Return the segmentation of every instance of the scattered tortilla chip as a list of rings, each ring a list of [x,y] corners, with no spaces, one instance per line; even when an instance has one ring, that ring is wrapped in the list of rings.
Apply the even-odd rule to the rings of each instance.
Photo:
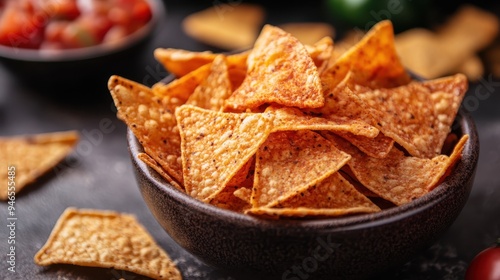
[[[46,266],[54,264],[68,264],[93,267],[111,268],[128,271],[156,279],[182,279],[180,272],[165,251],[159,247],[144,227],[132,215],[119,213],[111,211],[67,208],[57,222],[45,245],[37,252],[34,258],[35,263],[42,266]]]
[[[362,121],[354,119],[354,120],[332,116],[331,118],[325,118],[308,115],[298,109],[289,107],[280,107],[272,105],[266,108],[265,112],[274,115],[274,119],[273,132],[279,131],[296,130],[326,130],[336,132],[346,132],[367,137],[373,138],[378,135],[379,131],[374,127]]]
[[[163,105],[163,100],[153,94],[150,88],[145,86],[118,76],[113,76],[109,78],[108,86],[118,111],[117,116],[127,124],[144,148],[145,152],[151,156],[171,176],[178,182],[182,184],[183,180],[182,175],[181,151],[180,147],[181,141],[174,114]]]
[[[179,190],[184,192],[185,191],[183,187],[172,178],[155,160],[147,154],[145,153],[138,153],[138,158],[148,165],[150,167],[160,174],[167,182]]]
[[[209,110],[219,111],[227,98],[232,94],[231,87],[225,56],[221,54],[217,56],[211,64],[210,73],[205,80],[201,82],[185,103]]]
[[[7,200],[9,196],[8,187],[13,185],[9,183],[9,167],[15,167],[14,174],[14,179],[16,194],[20,192],[24,187],[31,183],[54,167],[69,154],[73,150],[79,139],[79,135],[77,131],[69,131],[65,132],[58,132],[19,136],[4,137],[0,137],[0,167],[3,171],[0,175],[1,188],[0,191],[0,200]]]
[[[269,114],[256,114],[250,113],[238,114],[217,112],[203,109],[189,105],[183,105],[176,110],[175,114],[177,119],[182,140],[181,146],[182,150],[182,162],[184,178],[184,186],[188,194],[202,201],[209,201],[222,191],[235,174],[246,164],[255,153],[260,145],[265,141],[271,130],[273,120]]]
[[[247,61],[247,75],[241,86],[226,101],[225,110],[235,110],[243,111],[248,108],[255,108],[266,103],[275,103],[286,106],[292,106],[302,108],[316,108],[324,105],[324,99],[321,90],[321,85],[317,68],[303,45],[293,36],[274,26],[266,25],[262,30]]]
[[[247,209],[246,213],[257,215],[272,215],[298,217],[311,216],[341,216],[356,213],[370,213],[380,211],[380,208],[372,202],[365,196],[360,193],[344,178],[337,172],[331,175],[323,181],[293,196],[277,205],[273,208],[265,207]]]
[[[333,26],[329,23],[317,22],[292,22],[279,25],[278,27],[287,32],[291,34],[296,38],[302,43],[311,45],[314,44],[321,39],[325,37],[335,37],[335,30]]]
[[[253,208],[262,207],[271,207],[278,204],[318,183],[340,169],[349,159],[349,155],[337,149],[332,143],[316,133],[308,130],[302,130],[298,131],[288,131],[272,133],[264,143],[257,150],[254,183],[251,200]]]
[[[434,188],[445,173],[449,166],[455,163],[447,156],[443,155],[439,155],[429,159],[407,156],[397,148],[393,147],[390,153],[384,159],[377,159],[368,156],[352,145],[348,142],[340,138],[336,138],[334,141],[340,149],[352,156],[351,160],[347,163],[351,169],[357,180],[367,188],[381,197],[397,205],[401,205],[409,202],[424,195]]]
[[[354,46],[337,59],[336,58],[322,74],[322,80],[325,76],[331,78],[331,88],[333,88],[342,81],[349,72],[354,72],[353,76],[356,83],[373,88],[388,88],[407,84],[411,80],[404,67],[400,61],[394,45],[394,36],[392,22],[385,20],[378,23]]]
[[[244,3],[224,3],[220,2],[219,4],[187,16],[182,23],[183,30],[190,36],[200,41],[213,46],[228,50],[236,50],[248,48],[252,45],[258,35],[258,31],[264,19],[265,12],[263,8],[257,5]]]

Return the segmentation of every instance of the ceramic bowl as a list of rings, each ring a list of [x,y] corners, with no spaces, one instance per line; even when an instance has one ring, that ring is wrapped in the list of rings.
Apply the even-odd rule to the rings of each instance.
[[[161,18],[165,16],[165,8],[162,0],[148,0],[152,11],[152,18],[146,25],[118,42],[110,44],[101,44],[89,47],[63,50],[59,51],[45,51],[17,48],[0,45],[0,62],[12,73],[14,77],[31,86],[40,87],[46,87],[54,89],[61,89],[67,92],[70,85],[72,90],[90,84],[96,84],[101,86],[105,84],[110,75],[122,72],[126,69],[131,68],[131,63],[135,60],[147,41],[154,32]],[[124,75],[129,73],[121,73]]]
[[[194,199],[172,187],[153,170],[137,159],[137,154],[143,150],[132,132],[128,131],[128,143],[138,185],[146,204],[154,216],[168,234],[183,248],[209,265],[224,269],[235,270],[242,275],[259,272],[277,279],[363,279],[402,265],[435,242],[449,227],[458,216],[467,200],[472,187],[479,153],[479,143],[475,125],[469,114],[461,109],[455,120],[454,131],[459,134],[470,134],[470,139],[465,146],[462,157],[451,174],[431,192],[424,196],[402,206],[390,208],[377,213],[316,220],[266,220],[217,208]]]

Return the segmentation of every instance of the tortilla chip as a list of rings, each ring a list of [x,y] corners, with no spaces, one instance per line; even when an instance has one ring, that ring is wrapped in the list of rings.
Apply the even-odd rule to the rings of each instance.
[[[236,191],[243,188],[236,186],[227,186],[225,189],[218,193],[215,197],[211,199],[210,204],[223,209],[230,210],[236,212],[243,213],[247,209],[251,207],[248,201],[243,200],[233,194],[236,192]]]
[[[304,45],[310,56],[313,60],[318,69],[320,74],[324,66],[325,68],[334,50],[334,43],[332,37],[326,36],[313,44],[312,46],[308,45]]]
[[[351,169],[357,180],[367,188],[381,197],[397,205],[402,205],[411,201],[424,195],[434,188],[444,175],[449,166],[455,163],[447,156],[441,154],[430,159],[407,156],[397,148],[393,147],[391,151],[384,159],[371,158],[346,141],[340,138],[336,138],[334,143],[342,150],[352,156],[351,160],[347,163]]]
[[[375,126],[386,136],[391,138],[403,147],[413,156],[430,158],[440,154],[444,142],[451,129],[452,124],[467,89],[467,79],[462,73],[450,77],[423,82],[413,82],[407,85],[396,88],[371,90],[357,85],[354,90],[359,98],[366,104],[370,113],[376,121]]]
[[[197,69],[202,66],[212,62],[217,55],[210,51],[198,52],[194,52],[181,49],[167,48],[158,48],[154,50],[154,56],[157,61],[161,63],[166,70],[177,77],[181,77]]]
[[[296,130],[326,130],[334,132],[348,132],[356,135],[360,135],[373,138],[379,133],[378,129],[362,121],[354,120],[332,116],[332,118],[325,118],[308,115],[300,110],[295,108],[287,107],[280,107],[272,105],[266,108],[265,112],[274,115],[274,119],[273,132],[279,131]]]
[[[167,182],[179,190],[183,192],[185,191],[183,187],[172,178],[155,160],[147,154],[145,153],[138,153],[138,158],[148,165],[150,167],[160,174]]]
[[[243,187],[236,189],[233,193],[233,195],[244,201],[250,206],[251,204],[251,199],[252,189],[250,188]]]
[[[273,120],[269,114],[256,114],[250,113],[238,114],[217,112],[203,109],[190,105],[183,105],[177,109],[175,114],[177,119],[182,140],[181,146],[182,150],[182,160],[184,179],[184,186],[188,194],[202,201],[209,201],[225,188],[233,177],[248,161],[256,152],[259,146],[265,141],[271,130]]]
[[[398,86],[406,84],[411,80],[404,67],[399,60],[394,44],[394,35],[392,23],[387,19],[376,24],[358,43],[337,59],[336,58],[322,74],[322,80],[325,76],[331,78],[331,89],[341,82],[349,72],[353,72],[353,77],[356,83],[373,88],[386,88]]]
[[[243,111],[248,108],[252,109],[266,103],[276,103],[282,105],[303,108],[316,108],[324,105],[324,99],[321,90],[321,85],[317,68],[303,45],[293,36],[274,26],[266,25],[255,43],[254,47],[248,58],[247,63],[248,68],[246,77],[242,84],[226,102],[225,110]]]
[[[24,187],[31,183],[54,167],[69,154],[73,150],[79,139],[79,135],[77,131],[68,131],[66,132],[57,132],[32,135],[4,137],[0,137],[0,167],[3,171],[0,175],[1,188],[0,191],[0,200],[7,200],[9,196],[9,187],[13,186],[11,182],[14,182],[16,194],[20,192]],[[14,177],[8,174],[13,171]],[[16,170],[11,170],[12,166]],[[11,181],[9,177],[15,179]]]
[[[347,140],[352,144],[362,151],[368,155],[372,157],[379,158],[385,158],[392,148],[394,144],[394,140],[386,136],[382,133],[380,133],[374,138],[370,138],[365,136],[342,132],[334,132],[338,135]],[[327,134],[322,134],[324,137]]]
[[[314,44],[324,37],[335,37],[335,29],[332,25],[328,23],[318,22],[291,22],[277,26],[286,32],[292,34],[296,38],[303,44],[307,44],[311,45]]]
[[[253,207],[271,207],[278,204],[320,182],[338,170],[349,160],[350,156],[336,148],[332,143],[316,133],[308,130],[302,130],[298,131],[288,131],[272,133],[266,141],[259,147],[256,157],[256,165],[253,190],[251,200]]]
[[[236,50],[250,48],[258,34],[258,31],[264,19],[265,11],[261,6],[247,3],[225,3],[219,2],[216,6],[215,2],[213,6],[206,9],[187,16],[182,23],[183,30],[190,36],[202,42],[222,49],[231,50]]]
[[[267,207],[247,209],[245,213],[252,214],[260,214],[284,216],[296,217],[313,216],[339,216],[356,213],[370,213],[380,211],[380,208],[373,203],[365,196],[360,193],[344,178],[337,172],[331,175],[323,181],[293,196],[272,208]]]
[[[178,78],[183,76],[203,66],[212,62],[218,54],[216,54],[210,51],[196,52],[181,49],[167,48],[158,48],[154,50],[154,56],[157,61],[161,63],[166,70]],[[250,51],[246,51],[239,53],[235,53],[227,56],[227,63],[230,68],[237,68],[246,70],[246,61]]]
[[[42,266],[46,266],[54,264],[68,264],[93,267],[111,268],[128,271],[156,279],[182,279],[180,272],[165,251],[159,247],[144,227],[138,222],[134,216],[110,211],[67,208],[57,222],[45,245],[37,252],[34,258],[35,263]]]
[[[223,55],[218,55],[211,64],[210,73],[207,78],[200,83],[186,102],[186,104],[190,104],[202,108],[217,111],[221,109],[224,102],[231,94],[231,84],[229,79],[225,56]]]
[[[177,98],[181,100],[181,103],[185,103],[197,87],[207,78],[210,73],[211,63],[204,65],[193,71],[167,84],[160,82],[153,84],[152,91],[156,96],[161,97],[166,97]]]
[[[150,88],[145,86],[118,76],[113,76],[109,78],[108,86],[118,111],[117,116],[127,124],[144,148],[145,152],[149,155],[178,182],[182,184],[183,180],[182,175],[181,150],[180,147],[181,141],[174,114],[165,107],[162,99],[154,95]]]

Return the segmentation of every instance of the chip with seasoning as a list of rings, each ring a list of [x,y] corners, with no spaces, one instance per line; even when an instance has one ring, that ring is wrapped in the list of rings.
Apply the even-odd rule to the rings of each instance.
[[[274,26],[266,25],[257,39],[247,61],[247,75],[241,86],[226,100],[225,111],[242,111],[255,108],[266,103],[275,103],[286,106],[292,106],[302,108],[316,108],[324,105],[324,98],[321,91],[321,85],[317,68],[305,47],[295,38],[290,34]]]
[[[170,49],[157,50],[154,55],[164,60],[164,65],[179,76],[169,84],[158,83],[151,89],[128,83],[111,82],[116,87],[110,87],[121,118],[125,120],[146,150],[139,157],[187,195],[219,208],[264,218],[323,218],[376,212],[408,203],[431,192],[450,172],[459,159],[468,136],[452,134],[451,127],[467,89],[467,81],[462,74],[427,81],[412,80],[395,52],[393,28],[390,21],[381,21],[355,43],[337,50],[332,39],[327,36],[310,45],[304,45],[292,35],[275,26],[265,25],[251,50],[236,54],[197,53]]]
[[[128,271],[156,279],[167,279],[171,280],[182,279],[181,274],[165,251],[157,245],[155,241],[143,226],[131,215],[112,211],[85,209],[67,208],[62,214],[55,225],[46,243],[34,256],[34,262],[42,267],[55,264],[66,264],[93,267],[111,268]]]

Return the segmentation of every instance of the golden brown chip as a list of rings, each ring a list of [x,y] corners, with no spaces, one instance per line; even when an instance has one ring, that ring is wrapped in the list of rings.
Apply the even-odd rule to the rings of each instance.
[[[128,271],[156,279],[182,279],[180,272],[165,251],[159,247],[144,227],[132,215],[119,213],[111,211],[67,208],[57,222],[45,245],[37,252],[34,258],[35,263],[42,266],[46,266],[54,264],[69,264],[82,266],[111,268]]]
[[[362,121],[351,119],[332,116],[329,118],[318,117],[314,115],[308,115],[297,108],[287,107],[281,107],[272,105],[266,108],[265,112],[274,115],[274,119],[273,132],[279,131],[296,130],[326,130],[336,132],[346,132],[367,137],[374,138],[380,132],[376,128]]]
[[[138,153],[138,158],[148,165],[150,167],[160,174],[166,181],[179,190],[184,192],[184,188],[171,177],[154,159],[147,154],[145,153]]]
[[[340,138],[336,138],[335,141],[339,148],[352,156],[351,160],[347,163],[351,169],[357,180],[367,188],[381,197],[397,205],[401,205],[409,202],[424,195],[434,188],[443,176],[450,165],[454,164],[455,159],[451,160],[448,156],[440,155],[434,157],[430,159],[407,156],[397,148],[393,147],[391,151],[384,159],[371,158],[346,141]]]
[[[296,38],[303,44],[313,45],[321,39],[325,37],[335,37],[335,30],[333,26],[329,23],[317,22],[292,22],[279,25],[278,27],[287,32],[291,34]]]
[[[199,52],[194,52],[181,49],[167,48],[158,48],[154,50],[154,56],[157,61],[161,63],[166,70],[177,77],[181,77],[195,70],[204,65],[212,62],[217,55],[209,51]]]
[[[356,85],[354,90],[359,98],[366,104],[370,113],[376,121],[375,126],[386,136],[391,138],[403,147],[413,156],[430,158],[440,154],[444,141],[451,129],[451,125],[455,117],[467,89],[467,79],[462,73],[453,76],[424,82],[413,82],[407,85],[390,89],[377,89],[373,90]]]
[[[251,188],[242,187],[237,189],[233,192],[233,195],[244,201],[250,206],[251,204],[251,196],[252,192]]]
[[[272,208],[267,207],[246,209],[246,213],[253,214],[260,214],[297,217],[312,216],[339,216],[356,213],[368,213],[380,211],[380,208],[373,203],[365,196],[360,193],[344,178],[337,172],[335,172],[323,181],[291,197]]]
[[[162,99],[154,95],[150,88],[118,76],[113,76],[109,78],[108,86],[118,111],[117,116],[124,121],[138,139],[147,154],[151,156],[171,176],[178,182],[182,184],[183,181],[182,174],[181,151],[180,146],[181,141],[174,114],[164,104]]]
[[[186,104],[190,104],[202,108],[217,111],[221,109],[224,102],[232,93],[225,56],[221,54],[216,57],[211,65],[210,72],[207,78],[200,83],[186,102]]]
[[[207,77],[210,73],[211,63],[204,65],[193,71],[167,84],[162,83],[164,82],[159,82],[153,85],[152,90],[155,95],[159,97],[168,97],[180,99],[181,103],[185,103],[194,91],[198,85],[202,83]]]
[[[248,108],[252,109],[266,103],[275,103],[286,106],[292,106],[302,108],[316,108],[324,105],[324,99],[321,90],[321,85],[317,68],[303,45],[293,36],[274,26],[266,25],[259,36],[247,61],[247,75],[241,86],[226,101],[225,110],[243,111]]]
[[[243,200],[233,194],[241,189],[246,189],[238,186],[227,186],[225,189],[218,193],[215,197],[211,199],[210,204],[216,206],[220,208],[229,210],[242,213],[250,207],[249,201]]]
[[[204,43],[228,50],[237,50],[251,47],[258,34],[258,31],[264,18],[265,12],[262,7],[254,4],[240,3],[235,4],[227,3],[220,3],[204,10],[192,14],[183,19],[182,26],[185,32],[190,36]]]
[[[334,49],[334,43],[332,37],[327,36],[315,42],[312,46],[304,45],[306,48],[318,69],[320,74],[323,70],[323,69],[327,67],[328,62],[333,53]]]
[[[365,136],[342,132],[335,132],[336,134],[349,141],[349,142],[368,155],[372,157],[379,158],[384,158],[389,153],[393,146],[394,140],[386,136],[382,133],[380,133],[374,138],[370,138]],[[327,135],[326,133],[321,135]]]
[[[406,84],[411,80],[401,62],[400,62],[394,46],[394,36],[392,22],[385,20],[378,23],[354,46],[337,59],[332,63],[330,63],[328,68],[322,74],[322,79],[329,77],[331,85],[330,88],[333,88],[343,80],[349,72],[353,72],[353,78],[355,82],[372,88],[389,87],[393,87]]]
[[[194,52],[181,49],[167,48],[158,48],[154,50],[154,55],[157,61],[161,63],[166,70],[178,78],[183,76],[203,66],[212,62],[218,54],[213,53],[209,51],[198,52]],[[244,52],[232,54],[227,56],[227,64],[230,69],[240,69],[246,73],[246,60],[250,51],[246,51]]]
[[[0,176],[1,187],[0,192],[0,200],[7,200],[9,196],[14,195],[13,190],[15,186],[15,193],[19,193],[25,186],[31,183],[54,167],[69,154],[73,150],[79,139],[79,134],[75,131],[69,131],[65,132],[58,132],[19,136],[4,137],[0,137],[0,167],[3,171]]]
[[[272,133],[266,141],[260,146],[256,156],[256,164],[253,190],[251,199],[253,208],[262,207],[271,207],[301,192],[318,183],[340,169],[349,159],[349,155],[337,149],[332,143],[316,133],[308,130],[301,130],[299,131],[288,131]]]
[[[259,146],[265,141],[271,130],[273,119],[269,114],[251,113],[238,114],[217,112],[203,109],[189,105],[183,105],[177,109],[175,114],[177,119],[182,140],[182,160],[184,179],[184,186],[188,194],[202,201],[209,201],[225,188],[233,177],[248,161],[256,152]]]

